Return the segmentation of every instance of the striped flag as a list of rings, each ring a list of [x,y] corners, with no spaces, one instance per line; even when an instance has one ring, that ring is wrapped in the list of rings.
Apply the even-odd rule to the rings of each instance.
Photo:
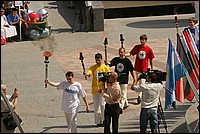
[[[197,47],[199,45],[197,45],[199,40],[197,41],[196,42],[194,37],[193,39],[193,36],[190,30],[187,30],[190,38],[190,41],[192,45],[192,49],[193,49],[195,54],[198,61],[199,63],[199,51]],[[196,36],[197,32],[195,35],[196,38],[197,34]],[[197,31],[196,29],[195,31]],[[198,34],[198,36],[199,36],[199,35]]]
[[[189,78],[190,76],[191,81],[194,85],[195,88],[198,89],[199,81],[199,69],[198,60],[196,56],[198,53],[195,49],[196,45],[194,43],[192,44],[193,37],[191,35],[189,30],[187,30],[182,32],[182,37],[178,36],[177,37],[177,51],[184,64],[186,68],[189,73]],[[186,78],[183,78],[183,81],[179,80],[177,82],[177,87],[183,87],[183,89],[179,88],[176,88],[177,100],[183,103],[185,101],[181,98],[183,98],[181,95],[182,94],[182,90],[184,90],[184,99],[185,98],[190,101],[192,101],[194,97],[194,93],[191,86]]]
[[[191,42],[195,42],[194,41],[193,37],[188,33],[191,33],[188,29],[182,32],[182,33],[185,40],[188,46],[189,50],[191,53],[196,67],[197,67],[199,66],[198,62],[199,54],[197,53],[197,49],[193,49],[196,48],[196,45]]]
[[[170,38],[168,38],[169,42],[168,55],[166,67],[167,76],[166,79],[166,88],[172,92],[173,93],[175,93],[176,87],[176,81],[187,74],[188,72],[181,61],[180,60],[179,56],[177,52],[174,48],[174,47]],[[175,94],[172,94],[166,90],[165,95],[165,109],[169,108],[172,104],[173,100],[173,95]]]

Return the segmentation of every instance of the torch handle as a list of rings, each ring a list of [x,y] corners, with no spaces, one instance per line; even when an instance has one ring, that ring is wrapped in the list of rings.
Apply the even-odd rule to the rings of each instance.
[[[81,60],[82,65],[83,69],[84,74],[86,72],[83,60]],[[85,80],[87,80],[87,76],[85,76]]]
[[[124,39],[123,38],[123,34],[120,34],[121,47],[122,48],[124,48],[123,43]]]
[[[123,43],[123,41],[121,41],[121,48],[124,48]]]
[[[105,59],[107,62],[107,46],[105,44]]]
[[[45,68],[45,81],[47,79],[48,75],[48,63],[46,63]],[[47,88],[47,83],[45,83],[45,88]]]
[[[176,32],[179,33],[178,28],[179,27],[178,24],[178,18],[176,14],[175,18],[174,23],[175,21],[176,28]]]

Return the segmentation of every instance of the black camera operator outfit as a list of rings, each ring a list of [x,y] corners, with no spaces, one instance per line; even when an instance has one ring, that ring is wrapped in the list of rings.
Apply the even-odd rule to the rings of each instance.
[[[163,88],[164,87],[163,84],[159,83],[146,82],[138,86],[134,86],[134,88],[133,90],[137,92],[142,92],[141,108],[140,115],[140,133],[146,133],[148,122],[149,119],[150,121],[151,134],[152,133],[158,133],[158,121],[157,108],[158,108],[160,92]]]
[[[102,92],[103,97],[104,97],[106,102],[104,116],[104,133],[111,133],[110,128],[111,120],[112,118],[112,133],[118,133],[119,119],[120,112],[120,108],[119,103],[121,95],[121,89],[119,83],[120,82],[111,82],[113,83],[108,83],[107,88],[106,90],[104,85],[104,87],[102,87],[104,92]]]

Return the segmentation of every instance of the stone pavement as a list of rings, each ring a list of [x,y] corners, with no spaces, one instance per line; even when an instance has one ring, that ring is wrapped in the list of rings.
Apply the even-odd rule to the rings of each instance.
[[[173,15],[161,16],[142,17],[109,19],[104,19],[105,32],[77,32],[71,33],[74,9],[67,9],[67,2],[63,1],[31,1],[30,8],[35,11],[39,10],[41,8],[46,8],[49,13],[48,19],[52,29],[50,40],[45,39],[38,41],[24,41],[12,43],[9,43],[1,47],[1,81],[8,86],[10,94],[14,87],[18,88],[20,94],[16,111],[24,121],[22,127],[25,133],[67,133],[67,128],[64,114],[61,109],[62,92],[58,91],[53,87],[49,86],[45,89],[44,84],[44,73],[45,69],[43,52],[47,50],[52,52],[52,57],[50,57],[48,67],[48,79],[57,82],[64,79],[65,72],[69,70],[75,72],[75,77],[78,82],[82,83],[88,95],[88,101],[90,105],[91,112],[87,114],[82,100],[78,115],[78,133],[103,133],[103,128],[96,128],[94,122],[93,107],[92,96],[90,92],[91,84],[91,78],[85,80],[82,74],[82,68],[78,53],[83,52],[85,66],[87,70],[88,68],[95,63],[94,56],[98,51],[104,55],[104,44],[103,46],[104,37],[108,37],[108,43],[107,47],[108,55],[108,60],[118,55],[118,49],[121,45],[119,39],[119,35],[123,33],[124,41],[124,46],[128,52],[134,45],[139,43],[139,36],[144,33],[148,35],[148,43],[155,53],[154,68],[163,71],[165,71],[168,47],[168,37],[172,38],[172,43],[176,44],[174,17]],[[119,133],[139,133],[139,119],[140,105],[136,104],[137,95],[134,91],[128,90],[128,98],[130,105],[123,113],[120,117],[119,126]],[[185,116],[186,110],[195,102],[188,102],[186,101],[184,105],[177,102],[177,109],[175,110],[170,108],[164,112],[168,133],[188,133],[185,120]],[[179,26],[181,31],[188,24],[187,19],[195,14],[184,14],[178,16],[179,20]],[[163,108],[164,108],[165,90],[161,91],[161,99]],[[162,122],[160,125],[160,131],[164,133],[166,132]],[[129,58],[134,62],[134,57]],[[77,28],[80,24],[75,24]],[[17,128],[16,133],[20,132]],[[130,77],[130,82],[133,80]]]

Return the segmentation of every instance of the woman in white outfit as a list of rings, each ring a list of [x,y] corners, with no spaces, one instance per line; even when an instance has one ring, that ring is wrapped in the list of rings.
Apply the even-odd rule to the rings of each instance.
[[[5,14],[5,11],[2,7],[1,9],[1,36],[8,41],[8,37],[9,38],[17,35],[16,27],[14,26],[9,25],[6,17],[4,14]]]

